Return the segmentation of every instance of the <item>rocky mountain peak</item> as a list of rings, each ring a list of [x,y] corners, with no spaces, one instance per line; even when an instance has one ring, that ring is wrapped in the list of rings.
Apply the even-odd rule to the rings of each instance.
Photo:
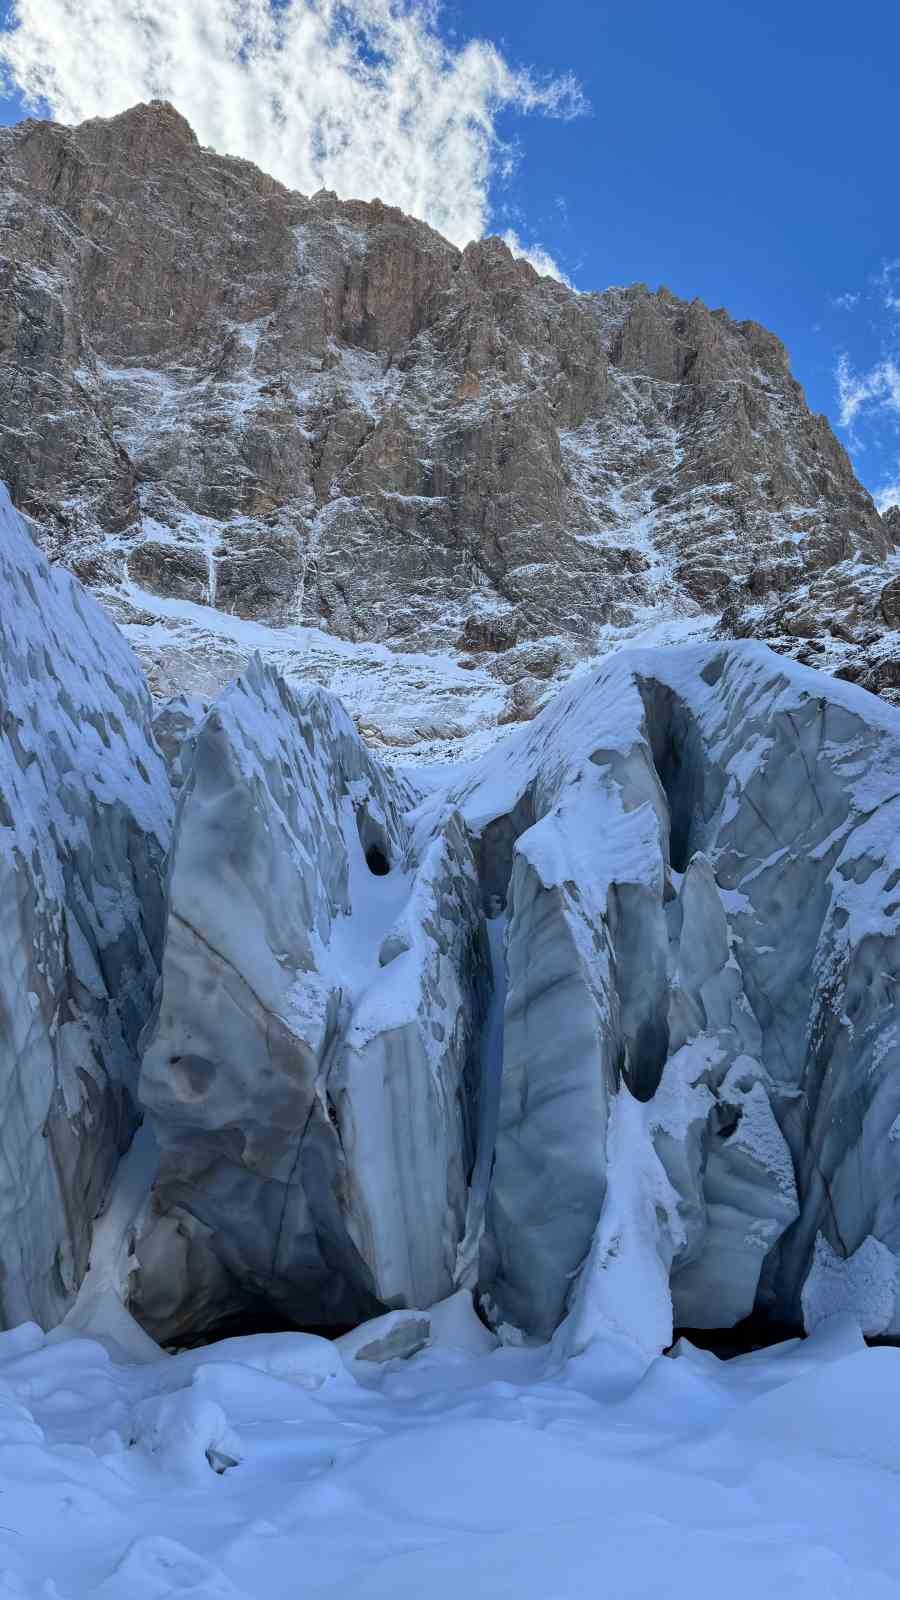
[[[490,739],[497,724],[529,717],[575,664],[639,636],[752,635],[892,695],[900,672],[880,593],[893,574],[898,525],[880,517],[824,418],[810,414],[780,341],[761,326],[641,284],[581,295],[516,259],[500,238],[481,239],[460,251],[422,223],[385,204],[292,193],[248,163],[204,150],[175,108],[159,101],[70,129],[32,120],[0,134],[0,471],[52,557],[67,564],[102,597],[137,645],[156,691],[217,688],[258,647],[292,677],[339,687],[370,737],[422,753]]]
[[[112,117],[91,119],[76,130],[80,144],[94,139],[99,149],[105,140],[118,150],[122,143],[133,152],[144,147],[154,161],[173,156],[180,150],[192,151],[200,149],[199,141],[189,123],[171,102],[159,98],[135,105]]]

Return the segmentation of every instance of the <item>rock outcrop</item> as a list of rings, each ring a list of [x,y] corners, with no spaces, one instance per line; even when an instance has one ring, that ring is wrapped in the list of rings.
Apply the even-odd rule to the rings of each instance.
[[[156,103],[72,129],[30,120],[0,132],[0,464],[19,507],[40,522],[47,550],[100,594],[129,632],[158,694],[215,692],[260,649],[287,677],[329,685],[344,697],[371,741],[430,750],[533,715],[577,660],[608,650],[646,629],[763,637],[784,651],[896,697],[900,671],[893,611],[879,603],[899,536],[896,520],[882,520],[824,419],[809,414],[780,341],[761,327],[641,286],[576,295],[487,238],[459,251],[422,224],[384,205],[292,194],[249,164],[205,151],[172,107]]]
[[[170,872],[166,936],[158,1011],[149,1029],[140,1087],[163,1153],[149,1221],[138,1242],[132,1305],[146,1329],[163,1339],[193,1336],[237,1314],[276,1313],[298,1324],[346,1325],[391,1306],[426,1306],[450,1293],[464,1227],[478,1103],[477,1046],[489,979],[477,879],[468,839],[458,815],[445,811],[419,853],[404,818],[413,793],[374,761],[340,704],[320,689],[295,694],[258,660],[196,725],[177,707],[186,743]]]
[[[117,628],[76,580],[42,558],[0,484],[0,921],[3,931],[0,958],[0,1328],[34,1319],[50,1327],[66,1312],[86,1270],[94,1220],[137,1122],[138,1037],[151,1005],[165,922],[163,869],[171,822],[171,798],[163,761],[152,737],[152,705],[140,669]]]

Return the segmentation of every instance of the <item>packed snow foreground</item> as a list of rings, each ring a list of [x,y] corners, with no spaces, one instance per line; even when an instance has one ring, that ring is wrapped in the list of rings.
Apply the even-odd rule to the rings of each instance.
[[[122,636],[72,577],[47,566],[4,495],[0,503],[0,867],[3,1138],[0,1147],[0,1594],[56,1600],[319,1595],[533,1597],[703,1595],[898,1596],[895,1475],[900,1467],[900,1351],[866,1346],[863,1335],[900,1336],[900,714],[864,693],[744,644],[627,651],[573,682],[532,722],[469,767],[399,776],[374,758],[333,696],[290,687],[259,661],[212,704],[181,698],[156,711]],[[675,1331],[730,1328],[752,1314],[810,1335],[725,1363]],[[269,1325],[304,1331],[221,1337],[232,1329]]]

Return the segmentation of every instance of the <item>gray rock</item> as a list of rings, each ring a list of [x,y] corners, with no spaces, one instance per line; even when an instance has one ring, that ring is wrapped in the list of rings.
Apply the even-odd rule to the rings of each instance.
[[[880,598],[880,609],[885,622],[892,629],[900,628],[900,577],[895,577],[886,584],[881,591]]]

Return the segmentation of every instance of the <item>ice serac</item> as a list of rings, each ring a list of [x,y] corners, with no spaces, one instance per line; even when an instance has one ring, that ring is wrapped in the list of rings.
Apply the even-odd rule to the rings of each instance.
[[[415,795],[370,756],[340,703],[322,690],[293,693],[273,670],[257,660],[194,728],[177,811],[160,1003],[146,1049],[140,1088],[163,1150],[151,1221],[139,1242],[134,1307],[145,1327],[165,1339],[219,1324],[231,1314],[264,1309],[305,1324],[348,1324],[388,1307],[427,1305],[451,1292],[473,1155],[478,1030],[487,995],[489,964],[476,875],[466,831],[454,811],[445,811],[420,853],[404,817]]]
[[[568,1310],[582,1343],[592,1314],[608,1329],[614,1302],[617,1330],[648,1340],[641,1296],[614,1289],[669,1275],[673,1324],[728,1327],[756,1309],[799,1323],[803,1285],[811,1269],[824,1282],[826,1250],[845,1261],[879,1260],[878,1319],[893,1330],[882,1304],[894,1279],[883,1263],[900,1249],[900,1034],[894,993],[900,973],[900,730],[896,713],[860,691],[742,643],[626,653],[569,686],[530,726],[471,769],[454,794],[474,841],[487,894],[504,897],[507,923],[502,1097],[481,1275],[502,1317],[545,1336]],[[856,1266],[841,1275],[841,1310],[869,1274]],[[640,1271],[627,1260],[647,1250],[655,1208],[658,1235]],[[637,1169],[649,1175],[641,1195],[625,1193]]]
[[[86,1270],[92,1227],[117,1164],[135,1129],[138,1036],[151,1006],[164,928],[163,864],[171,827],[171,796],[165,768],[151,732],[152,705],[141,672],[121,634],[75,578],[45,562],[0,484],[0,924],[0,1100],[4,1114],[0,1153],[0,1327],[33,1319],[49,1327],[64,1315]]]

